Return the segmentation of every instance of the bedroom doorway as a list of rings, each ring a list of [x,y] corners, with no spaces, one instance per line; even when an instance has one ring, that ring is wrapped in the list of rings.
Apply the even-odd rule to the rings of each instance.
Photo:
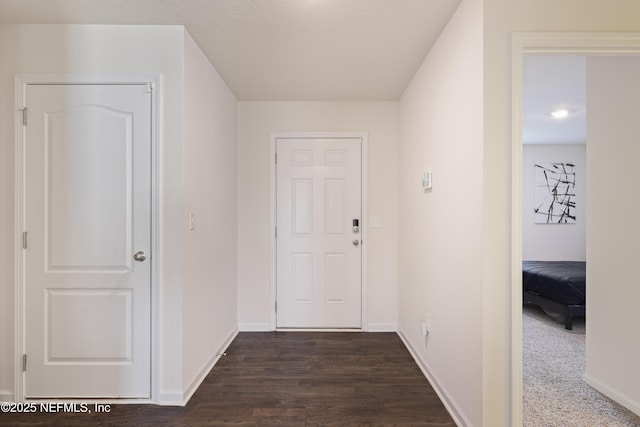
[[[523,369],[523,426],[529,426],[535,420],[551,425],[561,425],[563,421],[555,414],[579,408],[580,402],[575,396],[586,391],[581,377],[584,372],[586,331],[584,318],[586,246],[586,145],[587,141],[586,110],[586,55],[558,55],[530,54],[523,57],[522,130],[522,223],[523,293],[522,311]]]
[[[512,39],[512,229],[512,317],[512,425],[523,425],[523,317],[522,262],[524,251],[524,184],[525,168],[523,151],[524,125],[524,70],[527,56],[552,55],[557,57],[582,55],[589,59],[595,57],[597,61],[613,59],[634,60],[640,62],[640,34],[572,33],[514,33]],[[640,355],[640,347],[628,347],[623,351],[615,351],[611,345],[596,345],[596,341],[609,340],[611,325],[604,329],[600,321],[610,322],[609,317],[620,323],[625,317],[619,308],[605,313],[600,297],[611,292],[608,288],[591,289],[588,285],[590,296],[587,311],[587,321],[591,330],[589,343],[586,347],[587,363],[579,382],[585,383],[610,398],[607,403],[637,423],[640,419],[640,407],[637,393],[625,386],[635,383],[635,379],[617,373],[626,365],[620,363]],[[587,258],[598,261],[598,269],[591,261],[588,273],[592,285],[597,282],[612,283],[612,278],[605,275],[607,271],[601,260],[611,256],[592,243],[587,252]],[[603,234],[599,230],[612,226],[620,228],[617,224],[609,222],[596,226],[594,215],[590,215],[589,226],[586,233],[590,242],[602,242]],[[589,200],[590,212],[598,197],[603,195],[600,173],[596,179],[590,181]],[[602,158],[612,157],[607,152],[615,152],[610,145],[605,149],[595,150],[589,143],[589,165],[596,159],[599,172]],[[607,247],[617,247],[619,242],[625,249],[630,236],[640,232],[632,226],[632,233],[619,233],[615,241],[610,241]],[[623,160],[635,155],[630,143],[622,143],[625,155],[617,157]],[[612,357],[619,362],[607,364],[609,372],[601,369],[604,361],[611,361]],[[625,174],[629,182],[629,174],[634,175],[636,168],[627,167]],[[632,93],[636,103],[640,96],[640,89],[634,88]],[[615,138],[608,138],[610,144],[625,137],[618,132]],[[629,301],[634,290],[623,289]],[[599,85],[594,83],[587,86],[591,97],[590,90]],[[599,95],[607,95],[608,90],[600,90]],[[620,114],[627,117],[632,116],[638,122],[637,115]],[[594,289],[601,293],[594,299]],[[600,80],[600,86],[609,87],[609,82],[603,84]],[[620,403],[632,411],[632,413],[616,403]],[[592,190],[594,185],[599,187],[597,192]],[[626,63],[619,71],[628,68]],[[618,75],[613,80],[618,85]],[[600,117],[594,112],[591,117]],[[633,203],[640,203],[635,197]],[[615,272],[618,277],[625,276]],[[593,323],[596,317],[599,323]]]

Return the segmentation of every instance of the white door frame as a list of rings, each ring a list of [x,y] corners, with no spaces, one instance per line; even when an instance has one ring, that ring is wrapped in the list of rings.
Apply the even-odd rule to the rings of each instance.
[[[361,269],[361,331],[368,331],[367,302],[367,284],[368,222],[367,199],[368,179],[368,134],[364,132],[273,132],[270,137],[270,215],[270,242],[270,264],[271,268],[270,275],[270,330],[277,330],[275,305],[277,300],[276,289],[276,270],[277,264],[276,256],[277,252],[275,230],[277,222],[276,201],[276,165],[275,160],[277,139],[319,139],[323,138],[336,139],[348,139],[359,138],[363,144],[361,153],[362,163],[361,173],[362,197],[361,240],[362,240],[361,251],[362,256]]]
[[[22,356],[25,352],[25,321],[24,270],[25,266],[22,236],[24,228],[25,214],[25,142],[26,135],[22,123],[22,109],[26,102],[26,90],[28,85],[45,84],[93,84],[108,85],[147,84],[151,93],[151,230],[151,299],[150,303],[151,313],[151,399],[126,399],[112,400],[119,402],[151,403],[157,401],[159,394],[159,365],[158,361],[159,351],[159,267],[161,259],[159,232],[160,228],[159,205],[159,152],[160,130],[158,116],[160,101],[161,76],[152,74],[138,75],[54,74],[18,74],[15,78],[15,157],[14,161],[15,197],[15,231],[14,242],[15,253],[14,282],[14,402],[25,402],[24,387],[24,374],[22,366]]]
[[[511,401],[511,426],[521,426],[523,421],[523,400],[522,323],[522,175],[523,171],[522,158],[522,107],[523,59],[526,54],[549,54],[568,55],[572,54],[620,56],[631,55],[640,55],[640,33],[565,33],[543,32],[512,33],[511,46],[511,101],[512,105],[511,160],[511,241],[512,245],[511,262],[511,382],[512,386]]]

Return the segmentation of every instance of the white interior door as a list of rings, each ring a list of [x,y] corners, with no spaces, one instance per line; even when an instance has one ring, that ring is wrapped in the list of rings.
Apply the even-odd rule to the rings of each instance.
[[[150,398],[150,282],[151,152],[151,97],[146,85],[48,85],[30,84],[25,91],[28,122],[26,126],[25,223],[28,244],[25,252],[25,348],[27,359],[25,378],[25,398],[49,397]]]
[[[277,185],[277,271],[277,328],[360,328],[362,304],[361,273],[362,264],[361,231],[353,228],[354,220],[361,222],[362,191],[361,187],[362,143],[360,139],[280,139],[276,140],[277,162],[276,169]]]

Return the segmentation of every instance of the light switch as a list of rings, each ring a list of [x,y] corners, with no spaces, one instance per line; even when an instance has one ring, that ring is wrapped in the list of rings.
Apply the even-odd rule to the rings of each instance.
[[[431,171],[428,171],[423,174],[422,181],[422,186],[424,190],[428,190],[432,188],[432,175]]]
[[[195,230],[195,215],[193,211],[189,211],[189,230],[191,231]]]
[[[382,221],[381,217],[371,217],[370,220],[370,227],[373,228],[382,228]]]

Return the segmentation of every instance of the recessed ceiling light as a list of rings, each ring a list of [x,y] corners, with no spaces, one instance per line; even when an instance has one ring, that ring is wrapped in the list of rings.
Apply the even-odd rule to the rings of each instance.
[[[558,119],[563,119],[569,116],[569,111],[566,109],[558,109],[556,110],[555,110],[550,113],[553,118]]]

